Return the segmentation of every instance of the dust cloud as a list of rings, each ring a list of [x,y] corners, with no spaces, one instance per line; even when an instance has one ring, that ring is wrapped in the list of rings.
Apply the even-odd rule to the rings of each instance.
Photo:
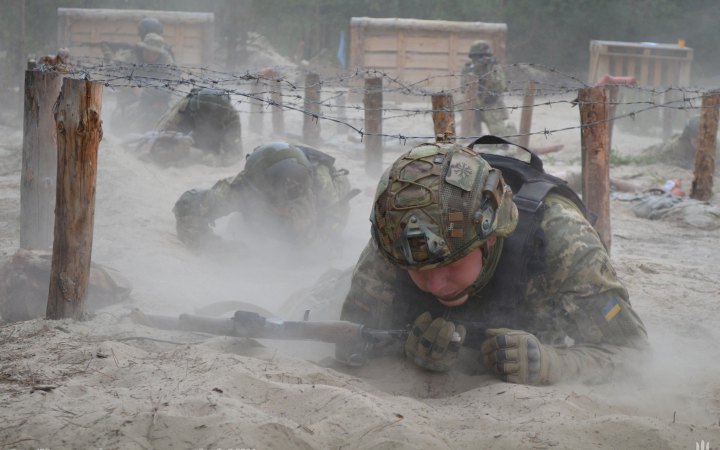
[[[156,331],[129,323],[123,316],[135,307],[152,314],[204,313],[228,318],[236,308],[248,305],[284,319],[299,320],[307,309],[315,320],[336,318],[349,282],[349,272],[370,237],[368,217],[377,179],[364,174],[364,144],[357,133],[341,124],[320,121],[323,141],[318,148],[336,158],[336,167],[348,169],[352,186],[362,190],[352,201],[349,221],[340,239],[311,247],[292,245],[250,229],[236,213],[216,221],[215,232],[229,242],[227,253],[197,253],[185,247],[176,236],[172,207],[184,190],[210,187],[218,180],[235,175],[243,169],[244,159],[230,166],[191,165],[165,168],[144,161],[110,117],[118,91],[106,87],[103,107],[104,135],[99,152],[93,260],[120,271],[133,284],[132,300],[98,312],[94,320],[81,323],[32,321],[0,328],[1,353],[11,357],[0,362],[0,417],[11,426],[0,430],[3,442],[85,447],[247,446],[261,448],[379,448],[383,445],[422,448],[576,448],[580,446],[615,448],[689,448],[701,440],[720,443],[720,346],[713,345],[720,337],[720,287],[717,280],[720,230],[699,230],[677,223],[639,219],[632,214],[630,202],[612,201],[612,262],[630,293],[631,302],[648,329],[653,358],[632,368],[633,375],[597,385],[568,384],[549,387],[508,386],[487,375],[427,374],[398,358],[384,358],[358,371],[323,367],[332,351],[330,346],[262,341],[262,346],[226,338],[207,338],[189,333]],[[559,130],[531,137],[531,148],[561,145],[563,150],[544,157],[547,170],[555,174],[580,169],[579,115],[571,105],[575,90],[551,94],[539,97],[533,118],[533,130]],[[0,247],[6,260],[18,246],[21,131],[4,125],[0,129]],[[251,104],[245,96],[232,96],[241,114],[245,152],[270,140],[300,140],[304,116],[297,111],[285,110],[286,135],[274,135],[269,107],[263,109],[262,130],[250,127]],[[658,162],[643,166],[632,161],[612,167],[613,176],[629,179],[647,189],[660,187],[667,179],[680,178],[686,187],[692,184],[692,172]],[[640,130],[631,121],[614,129],[613,150],[626,157],[637,156],[643,148],[659,142],[662,132],[657,122]],[[429,136],[433,126],[429,113],[405,114],[387,113],[383,131],[390,136]],[[424,139],[399,139],[385,138],[384,166]],[[257,68],[283,66],[301,86],[303,71],[288,60],[258,58]],[[346,122],[362,129],[361,95],[347,98]],[[429,99],[388,100],[386,107],[414,111],[430,110]],[[338,91],[352,92],[352,86],[332,87],[322,92],[329,105]],[[510,107],[523,103],[517,90],[505,100]],[[511,110],[510,121],[520,123],[520,109]],[[41,381],[54,388],[28,391]],[[557,88],[569,80],[546,77]]]

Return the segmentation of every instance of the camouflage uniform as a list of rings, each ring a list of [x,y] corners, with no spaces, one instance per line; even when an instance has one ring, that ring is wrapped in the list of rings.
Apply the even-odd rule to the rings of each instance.
[[[239,114],[232,104],[228,95],[222,91],[211,89],[195,89],[177,103],[165,114],[161,118],[156,128],[162,135],[169,135],[190,136],[192,140],[192,146],[198,149],[203,153],[219,158],[221,162],[226,163],[232,162],[242,156],[241,124]],[[155,142],[150,150],[151,156],[155,152],[162,152],[158,145],[162,140]],[[174,152],[174,147],[169,150],[178,154],[168,156],[174,159],[182,157],[182,151]]]
[[[693,116],[687,122],[682,132],[673,136],[667,141],[644,149],[640,157],[641,162],[661,162],[692,170],[695,168],[695,163],[697,148],[696,148],[699,131],[700,121],[700,116]]]
[[[536,336],[541,342],[565,353],[567,335],[574,342],[568,355],[572,366],[562,378],[601,378],[636,355],[646,344],[646,332],[641,321],[630,305],[627,291],[618,280],[607,253],[597,234],[576,204],[565,196],[552,191],[543,198],[536,213],[521,212],[517,229],[504,239],[498,265],[490,279],[478,284],[465,304],[447,309],[430,294],[419,290],[406,271],[399,268],[382,255],[375,238],[366,246],[354,270],[351,288],[343,305],[341,319],[361,323],[373,328],[390,329],[407,328],[424,311],[452,322],[477,322],[484,328],[506,328],[526,331]],[[359,351],[359,347],[339,346],[336,352],[340,360]],[[483,336],[472,336],[469,330],[465,346],[479,349]],[[536,220],[539,225],[527,228],[530,240],[519,241],[522,237],[518,230],[525,224]],[[519,205],[524,201],[515,194],[514,201]],[[524,284],[520,275],[513,273],[527,273]],[[489,271],[485,267],[478,281]],[[522,253],[512,252],[521,247]]]
[[[640,157],[642,161],[651,162],[661,162],[692,170],[695,165],[695,158],[696,150],[692,143],[681,134],[675,134],[670,140],[649,147],[643,150]]]
[[[266,175],[259,169],[245,169],[236,176],[220,180],[210,190],[191,190],[183,194],[174,207],[178,237],[190,247],[202,247],[219,238],[212,233],[210,226],[214,220],[239,211],[254,230],[262,230],[263,234],[276,237],[300,245],[312,243],[338,235],[345,226],[349,212],[348,196],[351,192],[346,170],[339,170],[334,167],[334,158],[310,147],[273,142],[270,146],[281,144],[306,153],[311,167],[311,176],[308,188],[303,194],[277,202],[272,199],[281,196],[279,184],[270,179],[266,185],[259,185],[255,180]]]
[[[465,63],[462,71],[463,86],[467,86],[471,79],[477,80],[477,103],[471,107],[476,108],[474,128],[480,134],[483,122],[486,126],[489,134],[500,136],[507,136],[517,134],[516,128],[511,123],[507,123],[509,116],[501,94],[507,90],[506,78],[502,67],[497,64],[493,58],[488,44],[480,42],[472,45],[470,54],[471,60]],[[476,55],[473,51],[477,47],[481,48],[484,53]]]
[[[143,87],[140,95],[136,96],[136,88],[120,88],[117,97],[117,106],[114,112],[114,120],[135,132],[149,131],[159,118],[167,109],[172,95],[168,90],[157,87]],[[174,76],[168,70],[168,66],[174,66],[175,62],[168,52],[163,48],[165,44],[162,37],[154,33],[148,33],[142,42],[136,45],[131,49],[123,49],[114,54],[104,52],[106,59],[110,58],[112,62],[124,65],[133,65],[133,76],[137,78],[141,84],[145,82],[142,78],[163,80]],[[158,53],[158,58],[151,62],[145,61],[142,54],[145,49]]]

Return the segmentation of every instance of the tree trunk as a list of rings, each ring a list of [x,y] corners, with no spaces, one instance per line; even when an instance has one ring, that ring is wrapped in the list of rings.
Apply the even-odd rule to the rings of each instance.
[[[75,318],[83,318],[90,269],[93,234],[97,165],[97,151],[102,135],[101,113],[102,95],[102,84],[76,79],[65,78],[55,114],[58,140],[58,160],[54,239],[47,313],[47,319]]]

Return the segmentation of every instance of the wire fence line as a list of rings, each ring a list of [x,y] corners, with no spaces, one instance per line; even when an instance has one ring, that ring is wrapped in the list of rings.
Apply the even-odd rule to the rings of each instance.
[[[541,64],[519,63],[500,65],[507,78],[506,88],[501,92],[486,91],[504,99],[504,104],[484,106],[466,98],[468,76],[461,74],[443,74],[412,81],[399,79],[387,71],[372,69],[357,69],[349,71],[322,71],[317,83],[307,83],[308,69],[288,67],[269,67],[243,73],[231,73],[205,68],[168,65],[109,63],[93,58],[83,58],[68,66],[38,66],[39,70],[63,72],[64,76],[82,78],[102,84],[112,90],[131,88],[148,88],[165,90],[180,98],[194,88],[220,89],[228,93],[241,111],[249,115],[266,115],[278,110],[299,113],[319,122],[336,123],[359,135],[359,139],[370,136],[406,141],[410,139],[435,139],[432,135],[410,136],[399,132],[369,133],[363,129],[364,113],[377,112],[378,108],[366,108],[362,100],[367,93],[364,83],[369,78],[382,78],[383,105],[380,109],[383,122],[432,115],[431,96],[440,94],[454,98],[453,113],[487,112],[505,109],[510,113],[528,108],[551,108],[558,105],[576,106],[578,90],[594,87],[575,76]],[[716,91],[715,87],[669,86],[605,85],[620,87],[616,100],[605,102],[614,107],[615,114],[607,120],[550,129],[537,130],[505,136],[511,138],[537,135],[546,137],[556,133],[580,129],[604,122],[625,119],[635,120],[645,115],[668,111],[700,114],[702,97]],[[530,104],[522,104],[530,82],[535,84],[534,99]],[[321,92],[317,100],[306,99],[306,91],[315,89]],[[458,139],[471,139],[479,136],[457,136]],[[475,78],[481,85],[483,80],[481,76]],[[254,107],[242,108],[243,103]]]

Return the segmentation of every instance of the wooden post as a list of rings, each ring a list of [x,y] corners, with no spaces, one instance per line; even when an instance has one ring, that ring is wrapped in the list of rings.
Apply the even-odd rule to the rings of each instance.
[[[480,130],[475,129],[478,104],[477,100],[478,80],[476,76],[467,76],[467,82],[464,86],[464,105],[461,116],[462,124],[462,132],[464,137],[468,138],[476,135]]]
[[[263,134],[263,107],[264,103],[263,98],[263,85],[260,78],[252,85],[252,90],[251,94],[252,98],[250,102],[249,127],[252,132],[262,136]]]
[[[677,101],[679,96],[676,90],[671,89],[664,92],[663,97],[663,103],[666,107],[661,108],[662,126],[663,141],[667,141],[672,137],[674,129],[674,125],[677,114],[675,109],[671,106]]]
[[[529,148],[530,135],[534,102],[536,90],[536,82],[531,79],[528,83],[523,101],[523,106],[521,114],[520,127],[520,134],[518,144],[526,148]]]
[[[580,89],[578,97],[581,125],[582,181],[582,196],[588,210],[598,215],[594,225],[606,249],[610,253],[611,243],[611,235],[609,201],[610,187],[609,175],[608,108],[606,90],[602,87]]]
[[[382,130],[382,109],[383,105],[382,78],[365,78],[364,108],[365,114],[364,122],[365,132],[364,140],[365,142],[365,168],[366,174],[374,177],[380,175],[382,171],[382,155],[383,151]]]
[[[348,128],[345,123],[347,122],[346,99],[346,91],[336,91],[335,103],[338,110],[337,117],[338,121],[336,124],[336,133],[341,134],[347,134]]]
[[[58,140],[57,185],[53,251],[47,312],[47,319],[75,318],[80,320],[83,316],[90,269],[93,232],[97,167],[97,151],[102,135],[101,115],[102,95],[102,84],[85,80],[65,78],[57,104],[55,116]]]
[[[616,110],[619,87],[618,85],[610,85],[606,86],[609,105],[608,106],[608,114],[609,118],[608,127],[608,150],[611,151],[612,149],[612,141],[614,125],[614,119]]]
[[[453,99],[450,94],[435,94],[431,96],[432,108],[432,116],[434,127],[434,134],[436,138],[436,142],[450,143],[455,141],[455,129],[454,108]]]
[[[720,98],[720,92],[713,92],[703,96],[701,114],[699,125],[698,143],[695,158],[695,162],[694,177],[691,190],[690,197],[694,199],[705,201],[709,200],[712,196],[713,186],[713,176],[715,169],[716,143],[716,137],[718,129],[718,122]]]
[[[282,95],[282,87],[280,78],[273,79],[272,88],[271,99],[273,103],[272,110],[272,115],[273,133],[276,135],[280,135],[284,134],[284,121],[283,110],[281,106],[283,102]]]
[[[310,73],[306,75],[305,86],[304,108],[305,112],[303,124],[303,138],[305,143],[312,146],[317,146],[320,141],[320,122],[319,124],[321,95],[320,88],[320,82],[319,75],[315,73]]]
[[[56,179],[57,173],[57,139],[53,107],[61,90],[62,76],[54,72],[46,72],[27,70],[25,74],[23,140],[21,185],[20,236],[20,247],[24,249],[48,249],[52,246],[53,233]]]

